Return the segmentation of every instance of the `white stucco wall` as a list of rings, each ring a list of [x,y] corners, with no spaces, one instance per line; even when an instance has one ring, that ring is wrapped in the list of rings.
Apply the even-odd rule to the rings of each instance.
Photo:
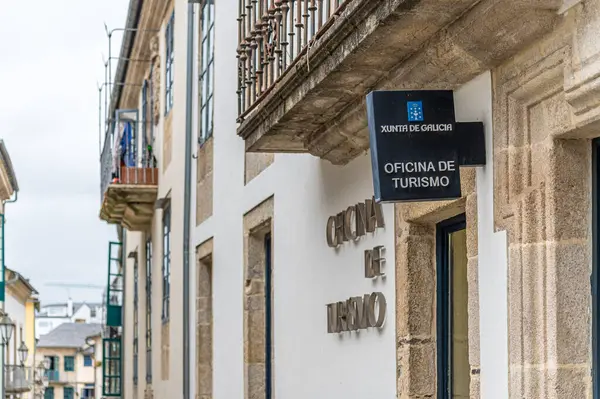
[[[70,319],[66,317],[43,317],[39,318],[36,318],[35,325],[36,323],[36,339],[43,335],[47,334],[55,328],[64,323],[70,322]]]
[[[278,398],[392,398],[396,397],[396,371],[394,255],[394,230],[393,205],[384,205],[386,228],[364,237],[356,243],[346,243],[337,250],[327,247],[325,235],[327,218],[373,195],[369,155],[365,154],[344,167],[337,167],[310,155],[276,155],[274,164],[244,187],[244,141],[236,135],[236,59],[237,36],[230,33],[237,31],[237,23],[228,10],[237,8],[235,0],[227,0],[216,7],[215,57],[217,76],[215,85],[213,205],[213,216],[194,230],[194,246],[214,237],[213,270],[214,348],[214,399],[239,398],[244,397],[243,312],[243,215],[269,197],[274,195],[274,275],[274,396]],[[373,292],[384,292],[388,305],[386,326],[381,330],[372,329],[358,333],[327,334],[326,304]],[[364,278],[364,250],[378,245],[386,245],[387,278],[374,281]],[[192,380],[192,398],[196,384]],[[191,330],[192,341],[196,334]]]
[[[493,188],[494,184],[493,164],[492,107],[492,85],[490,73],[484,73],[455,92],[455,104],[457,121],[483,121],[485,128],[485,133],[487,161],[486,166],[477,169],[478,241],[480,341],[481,398],[502,399],[508,398],[508,302],[507,236],[505,231],[494,232],[494,223]]]
[[[17,340],[17,344],[16,347],[18,348],[26,333],[25,332],[26,308],[24,304],[21,303],[7,292],[5,299],[5,310],[13,321],[15,325],[15,329],[11,338],[11,340],[7,348],[9,355],[9,364],[19,364],[14,361],[15,355],[18,363],[18,354],[15,354],[14,345],[14,341]],[[20,328],[23,328],[23,338],[20,335]],[[32,354],[33,352],[33,348],[29,348]],[[28,359],[29,364],[32,359]]]
[[[84,304],[72,315],[71,320],[73,322],[77,322],[75,321],[81,319],[83,320],[87,323],[91,322],[91,311],[90,307],[86,304]]]

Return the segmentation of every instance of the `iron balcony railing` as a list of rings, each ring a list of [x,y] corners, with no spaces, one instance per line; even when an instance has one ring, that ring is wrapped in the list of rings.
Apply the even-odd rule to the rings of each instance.
[[[262,96],[270,90],[278,79],[298,61],[315,39],[322,35],[332,24],[335,16],[340,14],[348,0],[238,0],[238,47],[237,51],[238,65],[238,113],[241,119],[249,112]]]
[[[45,374],[48,381],[52,382],[56,382],[60,381],[60,374],[59,370],[46,370]]]
[[[110,184],[128,184],[157,185],[157,180],[156,162],[153,154],[151,133],[145,125],[151,125],[151,121],[138,120],[138,110],[117,110],[115,114],[115,121],[106,132],[103,144],[100,161],[101,177],[101,200],[103,200],[105,192]]]
[[[108,186],[111,182],[112,178],[112,156],[113,154],[111,142],[111,135],[107,134],[104,141],[103,150],[101,156],[101,199],[103,198],[105,193]]]
[[[33,368],[29,366],[13,365],[5,365],[5,391],[10,394],[28,392],[33,388],[34,380],[34,375],[35,373]]]

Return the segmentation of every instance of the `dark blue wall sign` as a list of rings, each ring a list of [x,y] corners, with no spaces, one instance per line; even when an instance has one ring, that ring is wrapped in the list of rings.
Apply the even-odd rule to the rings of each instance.
[[[453,91],[374,91],[367,96],[367,106],[375,197],[378,202],[396,202],[452,199],[461,197],[459,165],[460,147],[456,141],[456,130]]]

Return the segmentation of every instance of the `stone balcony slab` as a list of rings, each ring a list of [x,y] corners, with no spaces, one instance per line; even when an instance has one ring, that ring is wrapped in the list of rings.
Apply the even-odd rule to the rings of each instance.
[[[562,18],[558,13],[563,0],[349,0],[324,30],[320,31],[309,44],[275,81],[273,85],[259,96],[254,103],[240,114],[238,133],[246,142],[247,152],[262,152],[310,153],[336,164],[345,164],[369,148],[365,101],[366,94],[373,90],[408,89],[451,89],[459,86],[486,70],[491,69],[552,29]]]

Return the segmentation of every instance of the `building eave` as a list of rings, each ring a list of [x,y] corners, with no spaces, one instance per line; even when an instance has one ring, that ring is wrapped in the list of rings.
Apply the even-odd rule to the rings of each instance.
[[[109,113],[109,117],[112,117],[120,102],[123,89],[122,83],[125,81],[129,64],[128,60],[134,47],[134,45],[143,4],[143,0],[130,0],[128,10],[125,29],[119,54],[119,59],[114,77],[114,81],[110,83],[111,91],[111,97]]]
[[[19,191],[18,183],[11,159],[3,139],[0,139],[0,161],[2,163],[7,174],[8,181],[11,187],[9,191],[14,192]]]

